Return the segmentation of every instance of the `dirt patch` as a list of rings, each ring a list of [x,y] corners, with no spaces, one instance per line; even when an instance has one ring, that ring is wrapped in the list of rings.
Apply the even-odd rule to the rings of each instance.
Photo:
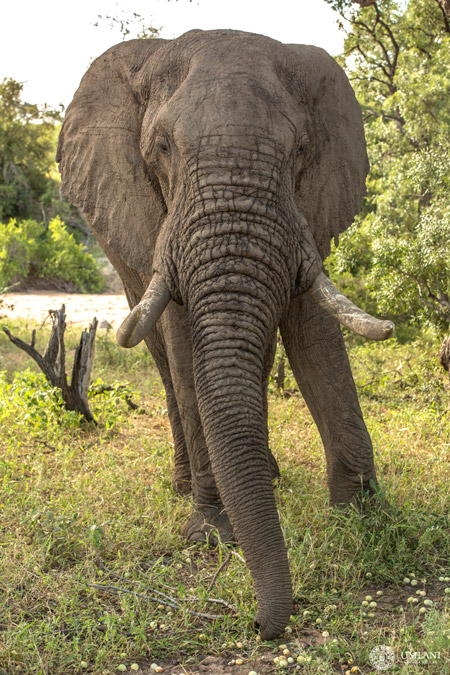
[[[53,291],[70,293],[74,293],[78,290],[73,283],[58,277],[51,279],[31,276],[24,279],[22,279],[13,285],[14,289],[14,292],[39,291]]]
[[[157,662],[163,669],[162,673],[165,675],[225,675],[229,674],[238,675],[246,675],[253,670],[259,675],[271,673],[275,671],[275,666],[273,662],[273,656],[261,656],[249,659],[245,659],[242,665],[235,665],[236,656],[233,657],[222,654],[217,656],[208,656],[199,659],[197,665],[193,666],[177,664],[176,659],[171,662]],[[151,664],[141,664],[139,672],[143,675],[154,675],[155,671],[151,669]]]
[[[256,655],[251,655],[245,652],[239,653],[224,652],[221,654],[200,656],[195,664],[181,663],[181,659],[165,660],[157,661],[157,665],[161,666],[163,675],[248,675],[252,670],[259,675],[269,675],[269,673],[290,672],[295,671],[298,664],[296,658],[285,668],[281,670],[274,662],[274,657],[281,657],[281,652],[268,649],[265,653],[260,653]],[[293,657],[300,652],[308,657],[308,651],[312,644],[298,639],[295,644],[286,644]],[[152,675],[156,672],[151,667],[151,663],[140,663],[139,673],[143,675]]]
[[[0,310],[0,315],[9,318],[19,318],[42,322],[48,319],[49,310],[59,309],[63,303],[66,309],[66,319],[68,324],[79,324],[88,325],[96,316],[100,327],[106,327],[107,323],[117,328],[130,311],[124,293],[85,294],[54,291],[34,290],[32,291],[8,293],[3,296],[4,302]]]

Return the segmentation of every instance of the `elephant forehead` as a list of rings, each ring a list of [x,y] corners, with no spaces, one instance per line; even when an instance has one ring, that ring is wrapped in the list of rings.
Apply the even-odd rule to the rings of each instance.
[[[299,138],[305,139],[308,135],[309,117],[306,100],[300,101],[292,84],[295,77],[291,51],[279,42],[263,36],[233,31],[191,31],[158,51],[158,63],[144,74],[147,108],[142,129],[143,145],[149,144],[156,130],[171,135],[180,149],[198,147],[200,138],[237,135],[272,138],[289,156]]]
[[[166,66],[169,60],[174,64],[189,63],[189,67],[196,67],[201,65],[208,69],[210,67],[216,71],[224,69],[242,66],[259,67],[262,59],[273,62],[277,60],[286,61],[286,50],[283,44],[269,37],[240,31],[228,30],[215,30],[209,31],[193,30],[168,43],[164,51],[164,59]]]
[[[276,77],[244,70],[237,71],[228,69],[219,76],[212,71],[202,70],[191,70],[188,76],[153,118],[158,126],[165,128],[182,145],[192,141],[196,146],[199,139],[214,136],[229,136],[238,135],[270,138],[285,148],[291,148],[300,130],[304,131],[306,111],[301,109]]]
[[[164,101],[169,99],[187,79],[189,83],[192,95],[196,98],[203,93],[206,97],[214,93],[233,99],[233,89],[237,88],[236,94],[242,99],[247,90],[249,94],[272,103],[284,95],[295,75],[290,52],[285,45],[264,36],[234,31],[194,31],[189,32],[177,39],[168,43],[159,51],[156,64],[149,63],[141,72],[141,84],[146,91],[148,97]]]

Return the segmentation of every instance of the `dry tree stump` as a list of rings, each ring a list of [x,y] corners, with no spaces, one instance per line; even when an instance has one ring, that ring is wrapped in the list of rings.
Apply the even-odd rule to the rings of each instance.
[[[440,352],[440,362],[444,369],[450,374],[450,334],[445,339],[442,344]]]
[[[75,353],[71,381],[69,386],[66,370],[64,335],[66,326],[65,315],[65,307],[63,304],[60,310],[50,310],[52,325],[51,335],[44,354],[42,355],[35,349],[36,331],[33,330],[30,345],[11,334],[7,327],[2,327],[11,342],[34,359],[51,385],[60,389],[65,407],[69,410],[81,413],[86,420],[95,423],[88,401],[88,392],[95,350],[95,339],[98,320],[94,318],[89,328],[83,331]]]
[[[440,362],[443,367],[448,373],[449,383],[450,381],[450,331],[449,334],[445,339],[442,344],[440,352]],[[450,385],[444,381],[444,387],[450,391]],[[446,412],[450,412],[450,403],[448,407]]]

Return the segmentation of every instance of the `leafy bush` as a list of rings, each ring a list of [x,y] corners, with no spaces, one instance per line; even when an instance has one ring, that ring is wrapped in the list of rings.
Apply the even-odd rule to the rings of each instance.
[[[80,413],[67,410],[64,405],[61,394],[61,390],[50,385],[43,374],[28,368],[15,374],[13,380],[10,382],[5,371],[0,371],[0,426],[8,427],[11,432],[20,432],[40,438],[42,434],[59,437],[63,428],[66,433],[82,428],[83,419]],[[101,428],[112,430],[125,421],[129,414],[131,397],[139,398],[139,394],[130,386],[116,382],[108,386],[101,378],[97,378],[90,387],[90,403]]]
[[[32,261],[37,255],[38,245],[38,238],[42,235],[43,227],[34,221],[23,221],[17,224],[15,220],[12,220],[7,224],[0,223],[0,287],[5,287],[11,282],[19,276],[24,277],[28,276]]]
[[[13,219],[6,224],[0,222],[0,287],[5,286],[18,279],[24,279],[31,275],[52,279],[59,278],[74,284],[77,289],[82,292],[101,292],[104,287],[104,281],[98,269],[94,259],[74,237],[66,228],[63,222],[58,217],[50,221],[47,230],[43,224],[32,220],[17,221]]]
[[[2,404],[0,411],[0,424],[4,424],[11,429],[26,429],[27,433],[34,434],[38,436],[43,433],[48,433],[51,428],[56,427],[61,433],[61,425],[66,429],[79,427],[81,417],[79,413],[64,409],[60,390],[52,387],[47,381],[43,373],[36,373],[29,369],[15,375],[13,382],[9,382],[4,371],[0,373],[0,397]]]

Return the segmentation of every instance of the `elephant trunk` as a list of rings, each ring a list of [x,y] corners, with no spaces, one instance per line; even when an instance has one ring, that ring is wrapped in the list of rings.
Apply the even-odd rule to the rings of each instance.
[[[195,246],[183,267],[189,270],[186,294],[193,344],[193,363],[199,409],[215,478],[221,498],[247,562],[254,582],[258,608],[255,623],[260,629],[262,639],[272,639],[283,631],[288,622],[292,606],[292,590],[287,556],[274,496],[269,465],[262,382],[263,364],[272,337],[276,329],[280,312],[288,297],[288,281],[273,272],[265,259],[272,257],[266,245],[264,253],[256,241],[245,243],[246,253],[228,245],[231,255],[221,257],[219,265],[207,260],[208,252],[222,249],[228,236],[222,242],[216,237],[206,248]]]
[[[287,556],[274,496],[269,466],[261,381],[262,364],[244,345],[244,341],[257,342],[256,330],[253,334],[245,316],[231,322],[225,316],[216,314],[202,321],[200,317],[194,319],[194,367],[198,404],[213,471],[220,495],[238,541],[241,546],[254,582],[258,608],[256,623],[260,628],[262,639],[271,639],[279,635],[288,623],[292,604],[292,591]]]

